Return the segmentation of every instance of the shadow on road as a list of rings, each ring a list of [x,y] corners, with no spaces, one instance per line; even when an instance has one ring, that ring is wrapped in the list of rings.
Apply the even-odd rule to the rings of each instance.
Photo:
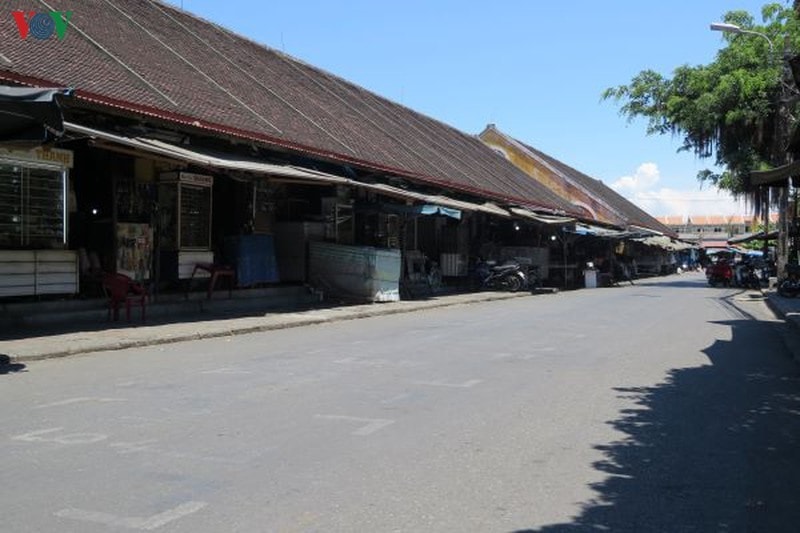
[[[787,357],[771,324],[743,318],[719,323],[732,329],[732,340],[719,340],[704,350],[712,364],[696,368],[675,370],[658,386],[617,389],[620,395],[635,405],[609,424],[626,436],[622,440],[597,447],[605,458],[592,466],[609,477],[592,486],[598,496],[583,504],[582,512],[568,523],[550,525],[525,532],[553,533],[579,531],[641,532],[646,531],[739,531],[768,532],[797,531],[800,526],[800,380],[797,366]]]
[[[17,363],[12,363],[10,357],[4,354],[0,354],[0,375],[3,375],[11,373],[27,371],[26,369],[26,365]]]

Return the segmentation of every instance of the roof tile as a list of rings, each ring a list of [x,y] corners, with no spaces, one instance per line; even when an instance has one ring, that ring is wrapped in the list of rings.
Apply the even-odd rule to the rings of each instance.
[[[494,199],[573,214],[576,208],[527,176],[476,139],[441,122],[390,101],[334,75],[249,40],[173,6],[147,0],[50,0],[49,4],[57,11],[73,10],[71,25],[63,41],[20,40],[13,23],[0,24],[5,53],[14,64],[6,70],[19,77],[34,78],[77,89],[77,97],[104,99],[140,109],[149,108],[167,118],[183,117],[188,122],[195,120],[223,129],[240,131],[262,141],[327,157]],[[23,0],[19,8],[41,11],[41,4],[32,0]]]

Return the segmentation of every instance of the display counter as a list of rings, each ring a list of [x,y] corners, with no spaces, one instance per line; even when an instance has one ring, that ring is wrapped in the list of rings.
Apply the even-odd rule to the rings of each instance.
[[[76,294],[79,290],[79,269],[77,252],[70,250],[0,250],[0,297],[19,296],[34,296],[52,294]]]

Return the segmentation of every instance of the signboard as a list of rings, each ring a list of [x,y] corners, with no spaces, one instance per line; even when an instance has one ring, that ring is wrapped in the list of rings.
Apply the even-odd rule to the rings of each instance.
[[[165,183],[172,182],[179,182],[182,184],[192,185],[202,187],[213,187],[213,176],[199,174],[180,171],[182,172],[173,172],[165,173],[160,176],[160,180]]]
[[[74,153],[70,150],[46,147],[38,147],[30,150],[20,150],[0,148],[0,157],[6,157],[29,162],[55,164],[65,168],[73,168],[74,164]]]

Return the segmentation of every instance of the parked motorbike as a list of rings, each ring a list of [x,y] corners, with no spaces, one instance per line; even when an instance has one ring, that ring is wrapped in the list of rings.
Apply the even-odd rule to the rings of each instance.
[[[778,283],[778,294],[784,297],[797,297],[800,293],[800,265],[794,264],[787,264],[785,271],[787,276]]]
[[[710,286],[715,287],[720,285],[727,287],[731,284],[733,277],[733,270],[730,264],[726,261],[719,261],[708,266],[706,272],[707,280]]]
[[[477,280],[482,288],[515,292],[528,286],[528,277],[519,264],[513,261],[507,262],[501,265],[497,265],[493,262],[484,261],[477,264],[475,272]]]
[[[740,283],[743,288],[758,290],[761,290],[761,281],[755,264],[750,262],[743,265],[743,269],[741,273]]]

